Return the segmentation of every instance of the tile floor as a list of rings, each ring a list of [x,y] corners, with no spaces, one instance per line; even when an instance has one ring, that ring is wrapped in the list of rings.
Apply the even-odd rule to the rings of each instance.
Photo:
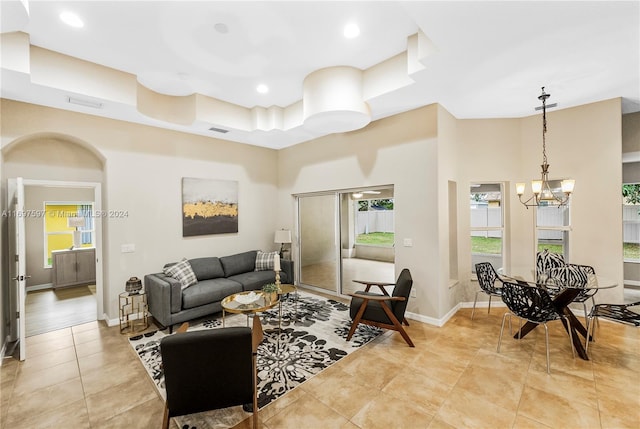
[[[266,429],[293,428],[640,428],[640,329],[601,321],[596,342],[590,346],[591,361],[572,358],[567,337],[559,322],[550,323],[551,375],[546,374],[543,330],[537,329],[520,341],[505,336],[501,353],[495,353],[503,308],[494,308],[489,315],[484,308],[477,311],[474,321],[470,320],[470,309],[462,309],[442,328],[413,321],[407,330],[417,346],[410,349],[396,332],[388,332],[260,411],[260,427]],[[97,321],[28,338],[27,343],[28,359],[23,363],[7,358],[1,368],[0,428],[160,428],[163,404],[144,368],[117,327],[107,328]],[[249,428],[251,420],[248,416],[237,428]],[[179,427],[172,421],[172,429]]]

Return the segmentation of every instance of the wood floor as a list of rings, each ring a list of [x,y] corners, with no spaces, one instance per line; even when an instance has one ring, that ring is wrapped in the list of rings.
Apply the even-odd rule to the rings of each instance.
[[[25,307],[26,312],[25,331],[27,337],[91,322],[97,320],[97,312],[95,292],[95,285],[66,288],[40,290],[27,293]]]

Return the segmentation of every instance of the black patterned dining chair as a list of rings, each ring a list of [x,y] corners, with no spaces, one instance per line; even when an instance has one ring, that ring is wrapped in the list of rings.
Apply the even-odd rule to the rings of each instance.
[[[593,307],[595,304],[594,296],[599,289],[594,288],[590,289],[586,288],[591,276],[595,276],[595,269],[589,265],[567,264],[561,267],[552,268],[549,272],[549,277],[565,287],[582,288],[572,302],[581,303],[583,307],[585,320],[588,328],[589,320],[588,321],[587,302],[590,298]]]
[[[475,264],[476,274],[480,288],[481,289],[476,292],[471,317],[473,321],[478,295],[480,293],[484,293],[489,296],[488,307],[488,313],[490,313],[491,303],[491,297],[501,297],[502,293],[502,281],[492,265],[488,262],[483,262]],[[498,280],[499,284],[495,285]]]
[[[545,330],[546,359],[547,367],[547,373],[550,373],[550,364],[548,331],[547,322],[564,319],[564,316],[556,310],[551,298],[544,288],[522,283],[512,283],[504,280],[502,290],[502,299],[510,311],[505,313],[503,317],[498,344],[497,351],[499,354],[501,346],[501,342],[506,318],[514,315],[530,322],[543,325]],[[575,352],[571,330],[569,329],[569,339],[572,352],[575,358]]]
[[[627,304],[598,304],[593,306],[589,314],[589,319],[596,319],[596,320],[601,317],[613,321],[633,326],[640,327],[640,301]],[[593,328],[594,324],[592,320],[588,325],[587,334],[587,340],[585,350],[588,354],[589,340],[595,341],[595,335],[593,335]],[[635,311],[631,310],[630,307],[638,307]]]

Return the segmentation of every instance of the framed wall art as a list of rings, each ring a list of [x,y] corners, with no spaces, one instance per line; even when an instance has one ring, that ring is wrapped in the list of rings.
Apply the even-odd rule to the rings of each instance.
[[[182,178],[182,185],[183,237],[215,234],[238,233],[238,181],[189,178]]]

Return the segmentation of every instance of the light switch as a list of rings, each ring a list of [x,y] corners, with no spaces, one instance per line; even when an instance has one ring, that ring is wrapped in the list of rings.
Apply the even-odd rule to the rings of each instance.
[[[405,247],[412,247],[412,239],[408,238],[405,238],[403,241],[404,248]]]
[[[125,244],[121,245],[121,252],[124,253],[131,253],[135,252],[135,244],[131,243],[127,244]]]

